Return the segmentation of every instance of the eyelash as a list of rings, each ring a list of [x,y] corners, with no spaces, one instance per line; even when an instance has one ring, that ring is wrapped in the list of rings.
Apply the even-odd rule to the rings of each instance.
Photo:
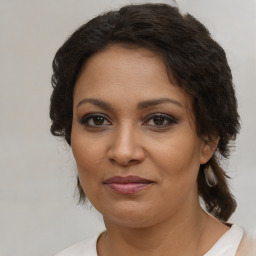
[[[80,122],[81,124],[86,126],[86,127],[99,129],[100,128],[104,127],[102,126],[92,125],[88,124],[90,120],[91,120],[96,117],[100,117],[106,120],[108,119],[103,115],[98,113],[99,114],[88,114],[83,117]]]
[[[153,113],[155,114],[150,114],[150,115],[146,117],[146,122],[149,122],[147,121],[152,120],[157,117],[158,118],[163,118],[165,122],[166,120],[167,122],[167,124],[158,126],[156,125],[151,125],[157,128],[165,128],[170,126],[174,124],[177,124],[178,122],[174,117],[161,113]],[[144,121],[143,123],[145,123]],[[151,126],[150,124],[149,126]]]
[[[80,122],[83,126],[84,125],[89,128],[97,129],[101,129],[105,126],[107,126],[111,125],[111,122],[108,121],[108,117],[107,119],[106,116],[99,113],[95,114],[88,114],[81,119]],[[154,119],[155,118],[163,118],[165,122],[166,120],[168,123],[164,125],[148,125],[146,126],[151,126],[155,128],[166,128],[174,124],[177,124],[178,122],[176,119],[168,115],[161,113],[153,113],[155,114],[151,114],[144,119],[147,121],[143,121],[143,125],[144,124],[149,121]],[[98,117],[105,119],[102,121],[104,122],[107,120],[109,124],[105,125],[90,125],[89,122],[92,119]]]

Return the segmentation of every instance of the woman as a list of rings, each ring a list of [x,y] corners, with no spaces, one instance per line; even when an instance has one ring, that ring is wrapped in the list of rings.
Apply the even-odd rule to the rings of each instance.
[[[58,256],[70,255],[75,256],[85,255],[92,256],[140,255],[169,256],[176,255],[235,256],[242,250],[242,255],[247,255],[240,245],[243,237],[243,232],[240,227],[226,223],[236,208],[236,203],[228,187],[226,175],[219,162],[222,157],[228,158],[230,142],[235,139],[239,129],[239,118],[231,73],[223,49],[213,40],[205,27],[189,14],[185,15],[180,14],[178,9],[165,4],[127,5],[117,11],[113,11],[100,15],[78,29],[71,36],[57,52],[53,62],[54,73],[52,78],[53,90],[51,101],[50,114],[52,121],[51,131],[54,135],[63,137],[71,147],[78,167],[77,185],[80,193],[80,202],[84,204],[86,197],[103,216],[106,231],[93,238],[74,245],[61,252]]]

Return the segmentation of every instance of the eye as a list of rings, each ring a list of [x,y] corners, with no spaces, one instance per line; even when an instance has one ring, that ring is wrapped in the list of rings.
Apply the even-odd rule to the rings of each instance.
[[[177,120],[172,117],[171,116],[160,113],[158,114],[153,114],[149,116],[144,124],[146,124],[148,126],[158,127],[162,128],[170,126],[170,125],[178,123]]]
[[[82,124],[88,127],[97,128],[101,128],[105,126],[111,125],[111,124],[107,119],[106,117],[100,114],[89,114],[85,116],[84,116],[80,122]]]

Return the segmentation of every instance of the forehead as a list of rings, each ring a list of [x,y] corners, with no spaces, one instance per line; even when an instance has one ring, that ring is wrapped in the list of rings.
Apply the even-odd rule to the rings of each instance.
[[[163,98],[170,97],[179,102],[185,106],[191,106],[191,97],[180,87],[171,81],[167,71],[165,63],[161,57],[152,51],[144,48],[129,48],[118,45],[113,45],[94,55],[89,59],[87,60],[75,85],[74,100],[76,102],[80,100],[84,97],[100,98],[106,101],[116,101],[119,99],[131,104],[137,101],[147,100],[152,98]]]

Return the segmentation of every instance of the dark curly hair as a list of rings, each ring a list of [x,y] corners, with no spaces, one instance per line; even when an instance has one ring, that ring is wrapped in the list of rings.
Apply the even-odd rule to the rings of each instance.
[[[91,56],[103,50],[109,45],[118,44],[125,47],[129,45],[146,48],[156,53],[163,58],[168,72],[175,80],[177,85],[185,89],[194,99],[193,104],[198,137],[219,138],[217,149],[208,163],[200,166],[198,177],[198,192],[205,205],[207,211],[222,221],[227,221],[236,208],[236,202],[229,189],[227,182],[228,177],[220,164],[220,158],[228,158],[230,150],[229,146],[231,141],[235,139],[240,128],[235,93],[232,81],[232,75],[224,51],[220,45],[212,39],[210,34],[206,27],[189,14],[182,15],[177,8],[164,4],[142,4],[140,5],[127,5],[116,11],[110,11],[94,18],[74,32],[60,48],[55,55],[53,62],[53,73],[52,80],[53,92],[51,97],[50,116],[52,122],[51,129],[52,135],[64,137],[66,141],[71,146],[72,115],[74,86],[84,64]],[[205,183],[204,168],[211,168],[216,175],[219,182],[216,186],[210,187]],[[84,202],[86,198],[78,178],[77,179],[80,203]]]

